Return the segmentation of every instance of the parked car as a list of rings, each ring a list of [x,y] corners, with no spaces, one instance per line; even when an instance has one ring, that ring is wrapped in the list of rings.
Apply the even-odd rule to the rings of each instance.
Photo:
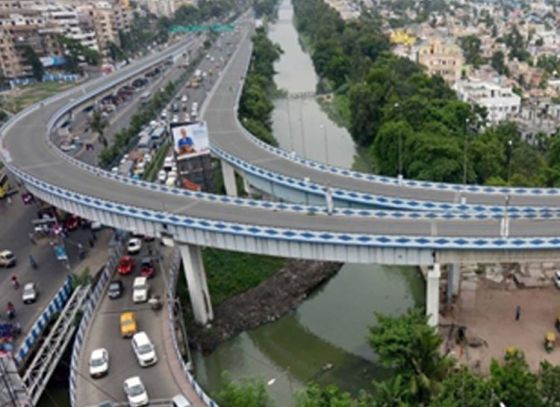
[[[24,285],[22,296],[22,300],[24,304],[29,304],[33,303],[37,300],[38,294],[38,292],[36,284],[32,282],[29,282]]]
[[[146,277],[135,277],[133,284],[133,303],[140,303],[148,301],[149,291],[149,287],[148,282]]]
[[[16,265],[17,261],[15,255],[9,250],[2,250],[4,251],[0,251],[0,266],[3,267],[12,267]]]
[[[560,288],[560,270],[558,270],[554,272],[554,278],[553,276],[554,282],[557,288]]]
[[[120,316],[120,326],[121,334],[123,338],[129,338],[133,336],[137,331],[137,326],[135,314],[134,312],[123,312]]]
[[[132,255],[137,254],[141,251],[142,245],[142,240],[138,238],[134,237],[134,238],[129,239],[127,246],[127,251],[129,255]]]
[[[149,404],[149,399],[147,391],[144,385],[141,380],[139,376],[135,376],[129,378],[124,381],[123,387],[129,403],[130,407],[140,407],[145,406]]]
[[[129,256],[123,256],[119,261],[117,268],[117,272],[122,275],[127,275],[133,272],[135,264],[134,259]]]
[[[155,274],[155,268],[153,262],[151,258],[143,258],[141,264],[141,268],[140,275],[141,277],[152,278]]]
[[[158,360],[154,346],[147,334],[144,332],[138,332],[132,337],[131,344],[135,355],[141,367],[145,367],[150,366],[156,364]]]
[[[108,290],[108,297],[111,299],[116,299],[121,297],[124,290],[124,286],[121,280],[115,280],[110,283]]]
[[[167,174],[166,171],[162,170],[161,169],[158,173],[158,182],[164,184],[167,178]]]
[[[91,377],[96,378],[101,377],[107,374],[109,370],[109,354],[106,348],[100,348],[94,350],[91,354],[89,362],[89,372]]]

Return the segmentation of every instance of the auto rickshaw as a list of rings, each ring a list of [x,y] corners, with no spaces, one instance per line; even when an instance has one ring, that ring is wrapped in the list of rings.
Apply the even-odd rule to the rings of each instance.
[[[510,346],[506,348],[505,353],[504,360],[523,360],[524,358],[524,352],[518,348],[514,346]]]
[[[556,334],[553,332],[547,332],[545,336],[544,346],[546,351],[550,353],[554,350],[556,339]]]

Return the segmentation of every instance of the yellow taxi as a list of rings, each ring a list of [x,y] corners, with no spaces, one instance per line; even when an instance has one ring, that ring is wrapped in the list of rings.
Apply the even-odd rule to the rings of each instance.
[[[129,338],[133,336],[137,331],[137,327],[136,318],[134,312],[123,312],[120,316],[120,326],[121,334],[123,338]]]

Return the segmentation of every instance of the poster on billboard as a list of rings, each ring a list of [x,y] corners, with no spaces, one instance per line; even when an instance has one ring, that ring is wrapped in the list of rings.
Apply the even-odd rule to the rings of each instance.
[[[178,161],[195,155],[208,154],[209,152],[209,142],[207,126],[205,122],[185,122],[183,123],[172,123],[170,126],[173,139],[175,153]]]

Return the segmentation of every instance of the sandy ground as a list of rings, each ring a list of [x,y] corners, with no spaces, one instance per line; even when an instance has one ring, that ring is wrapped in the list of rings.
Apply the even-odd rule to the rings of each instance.
[[[546,360],[554,364],[560,364],[560,335],[554,328],[555,319],[560,313],[560,290],[552,286],[541,288],[519,288],[508,289],[491,281],[481,278],[475,286],[467,284],[467,289],[461,288],[461,294],[451,312],[443,316],[442,325],[442,332],[446,338],[445,324],[452,322],[467,327],[467,337],[477,337],[484,340],[487,344],[477,348],[469,347],[463,352],[454,344],[454,340],[449,341],[455,356],[467,363],[483,374],[488,372],[490,363],[493,358],[501,360],[507,347],[514,346],[524,351],[531,369],[537,370],[541,361]],[[557,348],[551,353],[546,353],[543,346],[545,333],[550,330],[557,334]],[[520,321],[515,320],[516,308],[519,304],[521,308]]]

